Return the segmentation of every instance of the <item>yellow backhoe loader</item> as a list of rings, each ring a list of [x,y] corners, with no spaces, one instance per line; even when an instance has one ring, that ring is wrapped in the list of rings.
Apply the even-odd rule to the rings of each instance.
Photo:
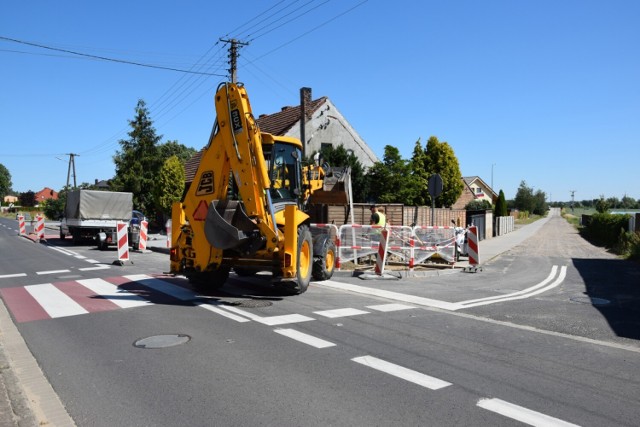
[[[298,139],[262,133],[254,120],[246,89],[240,83],[222,83],[215,93],[215,105],[217,116],[210,139],[202,155],[198,170],[182,201],[173,204],[170,258],[170,273],[187,276],[190,282],[202,290],[218,288],[226,282],[232,268],[237,275],[249,275],[261,271],[271,272],[274,284],[293,294],[305,292],[311,279],[326,280],[332,276],[336,255],[336,247],[330,235],[323,234],[313,237],[309,227],[311,220],[305,209],[311,203],[347,204],[350,196],[349,168],[337,171],[317,165],[302,166],[302,144]]]

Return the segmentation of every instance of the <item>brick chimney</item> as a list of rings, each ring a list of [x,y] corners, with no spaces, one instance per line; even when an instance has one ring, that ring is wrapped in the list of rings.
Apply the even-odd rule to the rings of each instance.
[[[300,98],[301,106],[302,110],[301,111],[304,115],[307,120],[309,120],[311,115],[312,89],[307,87],[300,88]]]

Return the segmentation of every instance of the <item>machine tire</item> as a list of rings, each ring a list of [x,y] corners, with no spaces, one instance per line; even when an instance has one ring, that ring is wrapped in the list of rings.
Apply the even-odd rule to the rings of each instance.
[[[285,281],[280,284],[286,291],[292,294],[303,294],[308,288],[311,278],[313,266],[313,246],[311,233],[307,225],[301,225],[298,229],[298,241],[297,254],[296,277],[296,281]]]
[[[317,240],[314,246],[314,254],[315,258],[313,266],[313,270],[312,274],[314,279],[319,280],[327,280],[331,278],[334,272],[336,257],[336,246],[330,236],[324,235]]]
[[[193,285],[194,289],[204,292],[218,289],[224,285],[229,276],[230,271],[230,267],[221,267],[216,270],[190,274],[188,277],[189,282]]]

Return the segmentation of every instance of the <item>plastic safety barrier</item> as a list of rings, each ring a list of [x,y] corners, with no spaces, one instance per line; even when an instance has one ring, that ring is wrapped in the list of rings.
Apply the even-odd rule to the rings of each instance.
[[[118,261],[121,265],[123,261],[129,261],[129,255],[128,232],[127,223],[118,221],[117,224],[117,234],[118,256]]]
[[[450,263],[455,263],[456,258],[455,237],[455,228],[447,226],[417,226],[413,228],[414,242],[414,263],[420,263],[432,257],[436,254],[445,260]]]
[[[25,217],[22,215],[18,216],[19,235],[22,236],[26,236],[26,230]]]
[[[148,237],[148,221],[141,221],[140,224],[140,234],[139,245],[138,250],[142,251],[146,250],[147,241]]]

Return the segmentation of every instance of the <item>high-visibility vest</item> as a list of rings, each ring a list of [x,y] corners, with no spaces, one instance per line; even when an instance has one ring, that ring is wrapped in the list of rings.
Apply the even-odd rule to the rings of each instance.
[[[378,216],[379,216],[379,220],[377,224],[374,225],[376,225],[384,227],[386,224],[386,218],[385,214],[381,212],[377,212]]]

